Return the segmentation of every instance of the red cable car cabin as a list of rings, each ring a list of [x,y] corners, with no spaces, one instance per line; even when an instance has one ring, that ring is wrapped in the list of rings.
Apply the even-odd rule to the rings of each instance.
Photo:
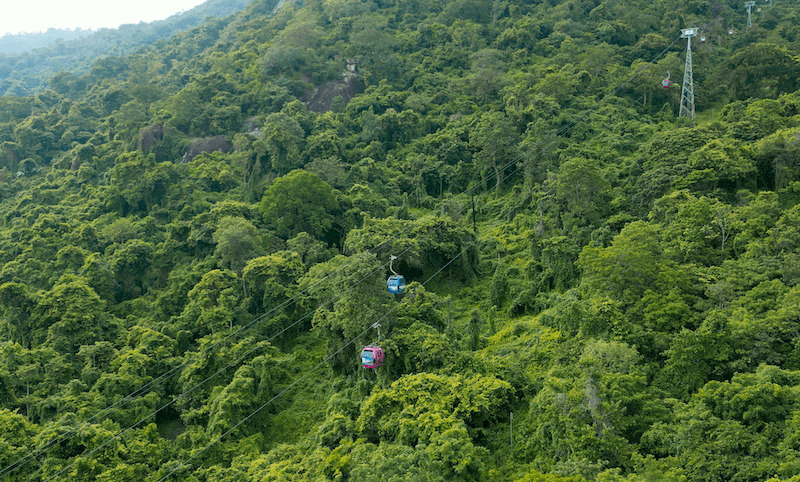
[[[384,353],[381,347],[371,345],[364,348],[361,353],[361,359],[362,365],[366,368],[375,368],[379,367],[383,364],[384,358]]]

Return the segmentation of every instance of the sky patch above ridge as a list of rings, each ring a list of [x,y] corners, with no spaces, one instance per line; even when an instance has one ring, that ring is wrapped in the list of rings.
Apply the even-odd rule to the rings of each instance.
[[[88,29],[115,28],[121,25],[160,20],[182,11],[188,10],[205,2],[205,0],[138,0],[134,1],[124,0],[17,0],[7,2],[0,17],[0,36],[8,34],[43,32],[50,28],[65,29]]]

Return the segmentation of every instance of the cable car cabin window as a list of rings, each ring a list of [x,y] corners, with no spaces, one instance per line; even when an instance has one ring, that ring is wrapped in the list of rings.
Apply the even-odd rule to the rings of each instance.
[[[372,352],[364,351],[361,355],[361,359],[362,363],[365,367],[373,365],[374,360]]]
[[[362,350],[361,355],[361,359],[362,365],[366,368],[375,368],[379,367],[383,364],[384,358],[384,354],[382,348],[375,346],[367,346]]]
[[[396,294],[400,294],[404,293],[406,286],[406,282],[403,276],[399,275],[394,275],[389,277],[387,281],[387,288],[390,293]]]

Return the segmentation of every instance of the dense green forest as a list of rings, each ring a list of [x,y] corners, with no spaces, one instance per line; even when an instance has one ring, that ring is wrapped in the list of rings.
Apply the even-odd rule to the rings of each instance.
[[[26,96],[43,91],[48,87],[50,78],[61,72],[80,74],[88,72],[95,62],[102,58],[125,55],[160,40],[166,40],[174,34],[199,25],[213,17],[224,17],[245,7],[249,0],[208,0],[202,4],[189,10],[173,15],[166,19],[147,23],[127,24],[114,29],[106,28],[95,31],[78,29],[74,30],[51,29],[42,33],[25,33],[0,37],[0,95]]]
[[[36,94],[0,98],[0,480],[201,481],[281,480],[800,481],[800,4],[783,0],[760,2],[747,29],[743,2],[729,0],[432,0],[309,0],[283,3],[257,0],[229,18],[213,19],[129,55],[99,59],[85,73],[61,72]],[[697,26],[707,41],[692,43],[696,120],[677,117],[686,45],[679,29]],[[387,359],[378,369],[362,369],[358,352],[379,338]],[[390,256],[409,284],[403,296],[386,292]],[[668,71],[674,86],[661,88]]]

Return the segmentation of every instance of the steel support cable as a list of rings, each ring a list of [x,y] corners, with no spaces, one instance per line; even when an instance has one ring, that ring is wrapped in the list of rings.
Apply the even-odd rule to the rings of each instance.
[[[588,115],[599,108],[607,98],[615,96],[620,90],[635,79],[654,62],[668,51],[680,38],[679,35],[664,49],[649,62],[645,64],[632,76],[619,85],[609,94],[603,97],[594,107],[584,110],[577,119],[559,129],[534,145],[534,147],[541,147],[565,133],[571,131]],[[106,415],[112,410],[120,405],[131,401],[156,383],[172,375],[178,370],[183,368],[188,362],[184,362],[149,382],[82,423],[82,426],[90,424]],[[247,324],[240,327],[234,332],[204,348],[201,353],[209,351],[243,332],[272,313],[289,305],[304,293],[300,292],[277,306],[257,317]],[[0,470],[0,476],[14,470],[32,458],[48,449],[56,443],[74,436],[79,428],[75,428],[56,438],[52,439],[43,447],[33,450],[20,459]],[[521,160],[525,156],[519,155],[501,167],[497,172],[501,172]],[[470,195],[479,187],[474,185],[460,193]],[[327,275],[305,290],[309,290],[325,280],[332,275]],[[393,239],[389,238],[372,250],[376,250]],[[492,171],[486,179],[490,181],[495,174]],[[344,265],[333,273],[337,273],[349,266]],[[520,170],[515,169],[508,177],[513,175]],[[459,215],[465,207],[461,207],[458,211]],[[440,205],[445,203],[441,200]]]
[[[89,455],[106,445],[112,440],[132,429],[185,396],[217,375],[238,364],[250,354],[259,348],[255,347],[240,358],[224,367],[197,384],[156,410],[115,435],[105,443],[91,451]],[[218,346],[232,337],[247,329],[255,323],[262,320],[269,314],[288,305],[303,293],[303,291],[268,312],[261,315],[246,325],[241,326],[236,332],[230,334],[199,352],[204,353]],[[141,392],[159,380],[170,376],[188,364],[188,360],[163,374],[155,380],[149,382],[113,405],[103,411],[108,412],[122,403],[132,401]],[[336,301],[338,296],[323,303],[296,321],[286,327],[265,341],[271,341],[314,314],[316,309]],[[77,427],[55,439],[51,440],[45,447],[38,449],[40,454],[61,439],[65,440],[77,434]],[[354,288],[378,270],[385,270],[389,263],[384,263],[380,267],[370,272],[347,288],[348,291]],[[394,237],[390,237],[377,246],[370,249],[373,251],[377,250],[394,239]],[[86,426],[106,413],[101,413],[91,419],[83,422],[81,426]],[[329,274],[305,290],[306,292],[333,275]],[[0,476],[17,465],[25,461],[18,461],[0,472]],[[442,229],[443,225],[439,225],[425,234],[429,235]],[[410,245],[398,255],[401,257],[412,249]],[[344,265],[334,272],[335,273],[349,267],[349,265]],[[466,208],[462,207],[458,210],[459,214]],[[36,455],[29,453],[26,459]],[[74,463],[61,470],[71,467]]]
[[[79,424],[74,428],[50,440],[42,447],[32,450],[26,455],[0,470],[0,477],[20,467],[33,458],[47,450],[55,444],[68,439],[77,434],[79,429],[93,423],[109,414],[112,410],[123,404],[131,402],[159,382],[170,377],[187,365],[189,361],[185,361],[174,367],[138,388],[129,394]],[[289,299],[282,302],[278,305],[256,317],[246,324],[239,327],[233,332],[205,347],[196,353],[204,354],[231,340],[267,317],[297,301],[302,296],[335,274],[346,270],[350,265],[346,263],[340,267]],[[372,271],[359,282],[368,277],[373,273],[381,269],[385,270],[387,263]],[[377,249],[392,240],[390,238],[373,249]]]
[[[80,426],[72,429],[51,440],[43,447],[34,450],[12,464],[0,470],[0,476],[14,470],[35,456],[42,453],[58,442],[68,439],[77,434],[79,429],[92,423],[106,415],[122,404],[130,402],[156,383],[171,376],[187,365],[189,361],[185,361],[129,394],[89,419],[79,424]],[[302,295],[336,274],[350,267],[352,263],[343,265],[332,273],[317,281],[309,287],[249,322],[223,338],[206,347],[198,353],[206,353],[228,341],[254,325],[276,311],[289,305]],[[319,307],[336,300],[333,299],[320,305],[300,319],[287,326],[278,333],[266,341],[270,341],[301,322],[316,311]],[[386,269],[389,263],[385,263],[371,271],[348,289],[353,288],[377,271]],[[395,237],[391,237],[369,250],[376,251],[386,244],[392,241]],[[165,405],[135,424],[136,425],[165,408]],[[425,234],[432,234],[443,228],[442,224]],[[411,245],[398,255],[401,257],[412,249]],[[232,367],[229,365],[215,373],[212,377]],[[458,210],[459,214],[466,208],[462,207]],[[167,402],[167,406],[175,402]],[[134,427],[128,427],[124,432]],[[209,381],[205,379],[201,384]]]
[[[566,125],[561,127],[557,131],[546,138],[536,143],[534,147],[539,147],[547,143],[561,135],[572,130],[588,115],[592,112],[598,109],[605,99],[614,96],[629,83],[639,76],[654,61],[661,57],[663,54],[671,48],[680,37],[676,37],[670,45],[669,45],[652,60],[649,63],[645,64],[632,76],[614,89],[611,94],[606,95],[595,107],[585,110],[577,119]],[[523,158],[524,157],[520,155],[508,162],[497,171],[499,172],[505,170]],[[478,185],[474,185],[460,194],[472,194]],[[304,317],[281,331],[278,335],[284,332],[304,319]],[[175,401],[185,395],[187,393],[183,393],[166,405],[171,405]],[[495,175],[493,171],[488,177],[488,181]],[[517,169],[507,176],[510,177],[520,169]],[[226,371],[232,365],[229,365],[220,371]],[[160,412],[165,406],[155,411],[156,413]],[[389,239],[381,244],[380,246],[391,240]],[[255,323],[259,319],[255,319],[251,323]],[[242,329],[246,329],[249,325],[245,325]],[[220,373],[218,370],[212,377]],[[465,208],[461,207],[458,212],[460,212]],[[123,433],[133,427],[130,427],[122,432]],[[275,337],[271,337],[268,341],[271,341]],[[188,391],[190,391],[198,387],[193,387]],[[208,380],[204,380],[201,384],[205,383]],[[0,475],[2,475],[4,471],[0,471]],[[135,423],[136,426],[142,421]],[[152,414],[145,418],[146,419],[153,415]],[[247,353],[247,354],[252,353],[252,351]],[[132,395],[136,394],[135,391]],[[279,306],[278,309],[283,306]],[[221,340],[219,343],[225,340]],[[115,408],[113,406],[109,408]]]
[[[678,36],[673,41],[651,60],[640,67],[633,75],[613,89],[609,94],[607,94],[594,105],[580,113],[576,119],[566,124],[533,145],[532,148],[538,148],[546,146],[561,135],[571,131],[590,114],[600,108],[606,100],[617,95],[623,88],[634,80],[670,49],[682,37]],[[513,159],[497,169],[497,172],[501,172],[523,159],[524,155],[517,155]],[[459,194],[471,194],[473,189],[477,187],[475,185]],[[490,181],[495,174],[492,171],[486,179]],[[513,173],[506,176],[510,177]]]
[[[237,423],[225,432],[217,437],[178,466],[160,479],[159,482],[162,482],[200,455],[213,445],[229,434],[276,400],[286,393],[292,388],[345,349],[363,336],[372,329],[375,323],[379,323],[385,319],[395,310],[401,305],[398,303],[372,324],[371,324],[364,330],[341,346],[334,352],[326,357],[316,365],[307,371],[297,379]],[[465,247],[425,281],[421,283],[423,286],[439,274],[457,259],[463,255],[467,250],[477,243],[477,239],[472,241],[469,245]]]
[[[224,367],[213,373],[197,384],[191,387],[168,402],[147,415],[141,418],[126,428],[116,433],[103,443],[82,456],[90,456],[127,432],[133,429],[173,404],[218,375],[237,365],[261,347],[256,346],[255,347]],[[276,338],[312,315],[320,308],[334,302],[339,299],[342,295],[330,299],[294,322],[288,325],[265,341],[269,342]],[[462,255],[466,250],[477,244],[477,238],[470,243],[458,254],[433,275],[426,280],[423,285],[429,281]],[[353,283],[346,289],[345,293],[355,288],[376,271],[373,270],[359,280]],[[49,479],[51,480],[70,468],[78,461],[76,460],[63,468]],[[374,323],[379,323],[399,305],[395,305],[385,316]],[[425,234],[430,234],[439,230],[443,226],[439,226]],[[405,254],[412,248],[410,246],[399,255]],[[385,270],[385,264],[380,267]],[[391,238],[379,246],[388,242]],[[512,174],[516,172],[518,167]]]
[[[209,381],[234,366],[237,366],[252,354],[261,348],[257,342],[254,347],[236,359],[178,395],[171,400],[150,413],[142,417],[131,425],[126,428],[115,433],[107,440],[87,453],[80,455],[83,457],[89,457],[104,447],[130,430],[134,429],[144,422],[180,400],[184,398]],[[290,329],[304,321],[313,315],[318,309],[333,303],[342,297],[342,295],[354,289],[363,281],[374,273],[374,269],[347,288],[343,293],[328,300],[296,321],[288,325],[267,339],[262,341],[270,342]],[[77,463],[77,460],[63,468],[49,479],[50,480],[57,477]]]
[[[358,335],[343,345],[336,351],[327,357],[296,380],[225,432],[212,441],[158,481],[162,482],[204,452],[213,445],[251,418],[308,376],[362,336],[374,326],[371,325]],[[613,92],[603,97],[594,108],[587,109],[572,123],[564,127],[544,141],[536,144],[538,145],[550,140],[565,132],[573,130],[587,115],[596,110],[605,99],[616,95],[619,91],[636,78],[651,64],[669,50],[680,37],[677,38],[661,52],[649,63],[644,65],[631,77],[615,88]],[[476,239],[445,264],[422,284],[423,286],[436,276],[459,257],[465,253],[467,249],[478,243]],[[379,323],[401,305],[397,304],[374,323]],[[502,167],[500,171],[506,169],[520,160],[522,155]],[[520,168],[516,168],[509,176],[514,175]],[[477,187],[474,186],[464,192],[468,193]]]

